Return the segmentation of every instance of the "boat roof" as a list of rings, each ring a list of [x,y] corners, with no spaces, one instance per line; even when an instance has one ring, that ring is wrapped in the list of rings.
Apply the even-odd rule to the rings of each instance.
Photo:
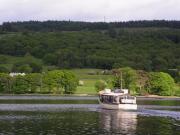
[[[100,93],[100,95],[113,96],[124,96],[129,94],[119,93],[109,92],[111,93]]]

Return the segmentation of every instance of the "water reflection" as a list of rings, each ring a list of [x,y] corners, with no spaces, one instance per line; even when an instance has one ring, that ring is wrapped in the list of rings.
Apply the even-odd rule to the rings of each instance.
[[[149,135],[164,135],[164,133],[167,135],[179,135],[180,133],[179,121],[173,120],[165,117],[145,116],[139,114],[139,112],[130,112],[107,110],[102,110],[100,109],[96,111],[77,109],[65,109],[62,111],[20,111],[0,111],[0,135],[11,135],[15,134],[20,135],[47,135],[45,134],[52,135],[92,135]]]
[[[123,134],[130,134],[128,133],[134,134],[136,133],[137,121],[137,112],[120,111],[106,110],[102,110],[100,114],[100,127],[108,132],[111,132]]]

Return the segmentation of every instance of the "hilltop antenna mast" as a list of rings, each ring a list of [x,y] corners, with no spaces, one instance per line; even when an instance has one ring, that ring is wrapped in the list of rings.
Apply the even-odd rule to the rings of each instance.
[[[106,21],[106,17],[104,15],[104,24]]]

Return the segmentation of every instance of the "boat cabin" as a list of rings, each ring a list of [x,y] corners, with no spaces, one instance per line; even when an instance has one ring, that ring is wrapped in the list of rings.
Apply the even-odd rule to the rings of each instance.
[[[102,93],[99,94],[99,99],[101,103],[110,104],[136,104],[136,97],[132,96],[131,96],[128,94],[128,90],[126,89],[121,89],[123,90],[117,89],[112,92],[108,89],[109,90],[106,90]]]

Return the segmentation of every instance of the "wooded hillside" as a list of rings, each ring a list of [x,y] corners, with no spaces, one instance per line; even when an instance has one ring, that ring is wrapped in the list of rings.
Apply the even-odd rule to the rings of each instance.
[[[0,27],[0,54],[14,56],[23,57],[28,54],[42,60],[45,65],[54,65],[60,68],[94,68],[111,69],[115,67],[123,67],[127,66],[135,69],[139,69],[149,71],[165,71],[169,69],[175,69],[180,67],[180,21],[132,21],[128,22],[100,23],[80,22],[62,21],[48,21],[44,22],[28,21],[30,22],[25,22],[3,23]],[[1,58],[1,64],[7,64],[6,58]],[[29,64],[27,60],[22,63],[15,63],[16,65]]]

